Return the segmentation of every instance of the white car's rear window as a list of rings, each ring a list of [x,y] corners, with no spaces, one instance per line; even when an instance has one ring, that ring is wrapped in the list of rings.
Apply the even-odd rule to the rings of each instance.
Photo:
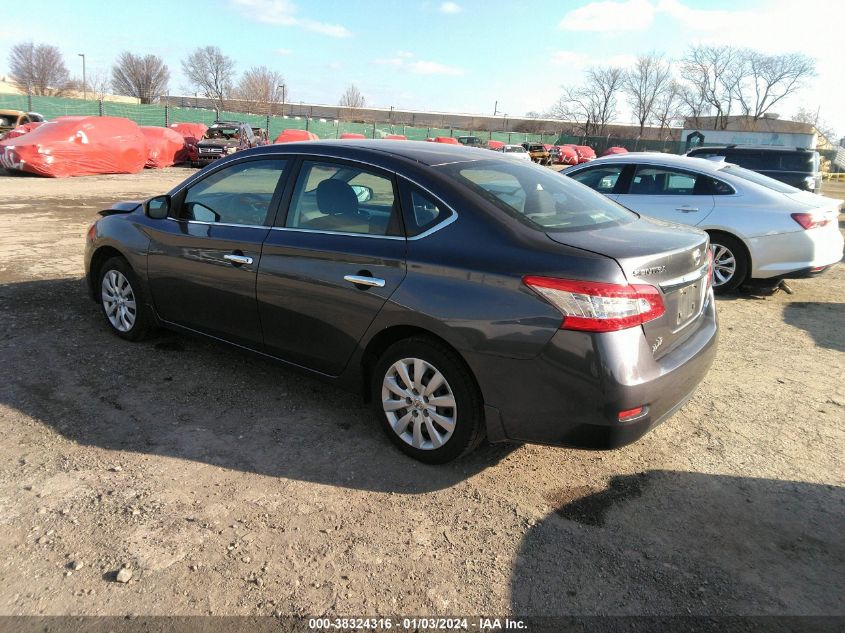
[[[797,193],[799,190],[782,182],[761,174],[729,163],[719,170],[722,173],[739,177],[743,179],[765,187],[780,193]]]

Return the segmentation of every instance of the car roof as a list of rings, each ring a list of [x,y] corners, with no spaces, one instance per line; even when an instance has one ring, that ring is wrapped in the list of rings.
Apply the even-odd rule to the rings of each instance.
[[[360,158],[380,156],[399,156],[429,166],[460,162],[468,162],[476,160],[499,160],[490,151],[457,144],[435,143],[423,141],[405,141],[401,143],[387,139],[345,139],[343,140],[324,140],[284,143],[284,150],[306,154],[314,152],[315,148],[356,149],[360,154]],[[282,147],[279,143],[249,150],[252,155],[276,152]]]
[[[714,173],[719,171],[726,163],[722,161],[717,161],[701,158],[656,152],[630,152],[626,153],[610,155],[596,158],[585,165],[590,166],[618,163],[654,164],[682,168],[687,168]]]

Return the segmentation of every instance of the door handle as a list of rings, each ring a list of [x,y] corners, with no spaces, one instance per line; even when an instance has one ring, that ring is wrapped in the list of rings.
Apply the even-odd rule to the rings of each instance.
[[[679,207],[676,208],[676,210],[687,213],[690,212],[698,212],[699,208],[695,207],[691,207],[686,205]]]
[[[351,275],[345,275],[344,280],[358,286],[378,287],[381,288],[385,286],[385,281],[386,280],[369,276]]]
[[[253,258],[247,256],[236,254],[226,254],[222,257],[226,260],[230,262],[235,265],[253,264]]]

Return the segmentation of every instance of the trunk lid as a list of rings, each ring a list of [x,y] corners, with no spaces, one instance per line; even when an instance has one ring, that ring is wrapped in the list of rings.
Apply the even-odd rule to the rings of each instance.
[[[642,326],[655,358],[659,358],[681,343],[696,330],[707,296],[707,251],[710,242],[707,234],[691,227],[668,223],[649,218],[642,217],[632,223],[593,230],[547,233],[548,237],[556,242],[610,257],[618,263],[630,284],[647,284],[659,288],[666,310],[662,316]]]
[[[842,200],[802,191],[797,191],[793,193],[784,193],[783,195],[793,201],[798,203],[803,206],[807,207],[807,210],[816,209],[825,213],[834,213],[838,214],[844,200]]]

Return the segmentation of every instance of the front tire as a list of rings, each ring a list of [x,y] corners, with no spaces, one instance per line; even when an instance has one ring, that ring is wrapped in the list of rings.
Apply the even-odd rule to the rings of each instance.
[[[737,238],[721,233],[711,233],[710,239],[714,262],[713,279],[713,289],[716,294],[723,294],[736,290],[745,280],[748,274],[749,262],[744,246]]]
[[[375,364],[372,376],[372,401],[383,428],[391,440],[401,451],[422,462],[433,464],[445,463],[468,453],[478,446],[484,437],[483,408],[480,392],[469,369],[455,351],[438,341],[423,337],[414,337],[393,343]]]
[[[152,319],[148,312],[139,279],[126,260],[121,257],[113,257],[105,262],[99,272],[99,294],[100,304],[104,317],[112,332],[125,340],[138,341],[148,336],[153,328]]]

